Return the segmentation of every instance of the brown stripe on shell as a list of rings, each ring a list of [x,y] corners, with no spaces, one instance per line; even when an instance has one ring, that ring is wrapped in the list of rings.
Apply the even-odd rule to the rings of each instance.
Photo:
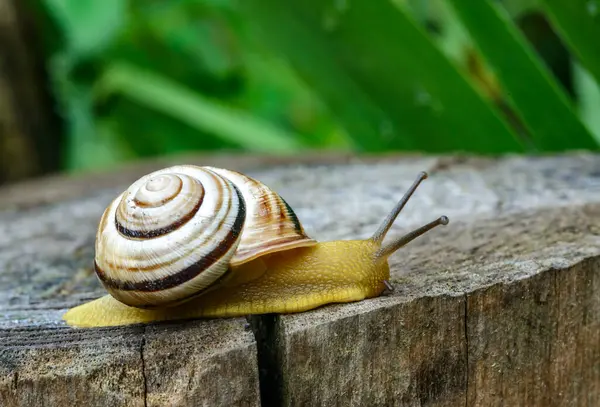
[[[230,176],[240,187],[248,202],[248,213],[246,223],[240,244],[230,263],[235,266],[252,260],[258,257],[283,250],[315,245],[317,242],[307,236],[297,216],[288,204],[282,199],[280,195],[261,182],[235,171],[219,169],[223,176]]]
[[[171,209],[177,211],[176,213],[186,214],[195,209],[192,206],[196,205],[196,200],[204,197],[205,192],[202,184],[192,177],[185,174],[162,174],[174,179],[177,185],[175,195],[173,192],[159,201],[154,201],[158,196],[145,198],[150,200],[146,203],[139,199],[138,195],[154,177],[149,177],[144,184],[133,190],[131,186],[123,195],[115,209],[115,217],[123,228],[138,233],[142,233],[149,229],[157,230],[167,228],[170,222],[175,222],[177,219],[166,219],[161,216],[154,213],[154,209],[159,209],[166,204],[174,203],[180,205]],[[188,198],[183,198],[181,192],[185,186],[184,178],[189,178],[191,182]],[[159,224],[152,225],[153,222],[148,223],[148,220],[154,220],[158,221],[162,218],[164,221]],[[148,214],[143,210],[148,208]],[[189,210],[184,210],[186,205]]]
[[[225,255],[235,243],[242,230],[246,216],[246,207],[241,193],[237,187],[233,185],[234,190],[238,197],[239,203],[239,211],[233,224],[227,235],[215,248],[196,263],[174,274],[156,280],[137,282],[124,282],[107,277],[103,270],[95,263],[96,272],[100,280],[107,288],[126,291],[155,292],[175,287],[193,279],[210,267]],[[220,225],[221,226],[225,219],[223,219]]]
[[[181,218],[166,227],[152,230],[140,231],[129,229],[124,226],[118,221],[116,212],[115,215],[115,227],[121,234],[127,237],[141,239],[152,238],[168,234],[176,230],[193,218],[200,208],[204,198],[204,194],[203,192],[198,201],[191,211]]]
[[[190,294],[185,296],[179,297],[166,305],[170,306],[176,306],[191,300],[202,295],[210,290],[214,289],[226,279],[230,277],[232,271],[232,267],[228,267],[223,274],[218,277],[211,285],[199,291]],[[144,309],[156,309],[165,306],[164,304],[136,304],[134,307]]]
[[[287,214],[293,222],[295,231],[302,236],[305,232],[297,216],[293,210],[285,200],[280,196],[279,195],[279,199],[282,201],[286,208],[287,212]]]
[[[161,263],[157,264],[150,265],[142,267],[143,266],[128,267],[122,264],[116,265],[108,260],[109,259],[104,259],[104,263],[110,268],[118,268],[123,271],[132,272],[150,272],[155,270],[160,267],[169,266],[176,262],[181,260],[178,258],[174,258],[170,261],[166,262],[162,261]],[[217,191],[215,195],[216,203],[215,207],[219,208],[223,203],[223,192],[222,185],[219,178],[212,173],[208,173],[214,180],[215,187]],[[195,235],[202,235],[208,227],[210,225],[207,223],[201,223],[201,226],[195,231]]]
[[[180,180],[178,188],[173,194],[153,204],[143,203],[145,202],[140,201],[136,198],[134,196],[133,201],[137,206],[145,208],[161,206],[170,201],[180,193],[183,188],[183,182],[184,181]]]
[[[278,209],[279,218],[278,218],[277,222],[279,225],[279,234],[282,235],[284,234],[285,230],[284,231],[285,226],[286,216],[286,205],[283,205],[279,204],[276,209]],[[284,203],[285,203],[281,197],[279,197],[280,200]]]

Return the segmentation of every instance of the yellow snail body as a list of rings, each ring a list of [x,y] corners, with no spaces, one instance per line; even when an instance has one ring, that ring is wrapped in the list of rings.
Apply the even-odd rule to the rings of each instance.
[[[384,246],[383,239],[398,215],[418,186],[428,176],[423,171],[370,239],[318,242],[308,237],[294,212],[282,198],[263,184],[238,172],[210,167],[180,165],[156,171],[139,179],[109,205],[101,218],[96,238],[95,272],[109,294],[69,310],[63,317],[67,324],[78,327],[98,327],[206,317],[229,317],[271,313],[292,313],[310,310],[327,304],[351,302],[379,296],[386,288],[390,288],[388,257],[401,247],[436,226],[448,224],[445,215]]]

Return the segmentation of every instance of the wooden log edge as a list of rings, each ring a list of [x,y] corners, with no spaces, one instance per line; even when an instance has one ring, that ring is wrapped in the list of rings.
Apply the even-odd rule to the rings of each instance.
[[[600,156],[579,153],[547,157],[416,157],[366,161],[353,159],[327,166],[259,165],[249,170],[272,183],[300,213],[308,229],[321,239],[367,235],[390,207],[390,199],[411,182],[418,168],[434,174],[392,232],[397,235],[443,211],[451,217],[451,226],[416,241],[391,260],[395,293],[381,298],[347,305],[334,305],[303,314],[262,317],[253,321],[256,336],[244,328],[243,319],[163,324],[81,332],[60,325],[59,317],[64,308],[101,294],[89,269],[95,221],[102,206],[94,200],[108,200],[120,179],[106,184],[107,192],[94,192],[90,186],[70,195],[45,200],[38,195],[11,200],[0,214],[0,281],[6,282],[0,292],[0,405],[63,405],[67,403],[95,405],[254,405],[275,403],[283,405],[526,405],[531,406],[596,405],[600,404],[600,271]],[[339,196],[359,197],[339,207]],[[63,219],[65,213],[75,214],[73,222]],[[294,193],[312,189],[316,195]]]

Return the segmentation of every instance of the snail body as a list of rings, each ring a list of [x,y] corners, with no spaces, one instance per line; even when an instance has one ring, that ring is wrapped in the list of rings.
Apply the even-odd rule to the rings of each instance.
[[[122,325],[179,319],[245,316],[255,314],[304,312],[327,304],[358,301],[379,296],[389,285],[390,272],[388,262],[389,256],[410,241],[438,225],[449,223],[445,215],[384,246],[383,239],[405,204],[427,174],[423,172],[370,239],[318,242],[308,236],[291,207],[277,194],[260,182],[237,172],[223,169],[182,165],[159,170],[140,178],[110,204],[101,218],[96,238],[95,272],[109,294],[67,311],[63,318],[70,326],[91,327]]]

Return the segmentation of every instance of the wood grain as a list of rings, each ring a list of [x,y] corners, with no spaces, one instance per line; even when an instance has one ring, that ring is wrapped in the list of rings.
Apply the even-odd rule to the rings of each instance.
[[[600,156],[579,153],[560,156],[487,158],[469,157],[394,157],[296,163],[252,159],[248,164],[236,157],[220,158],[222,166],[244,170],[273,187],[295,208],[308,233],[320,240],[369,236],[420,171],[429,170],[431,177],[422,185],[390,232],[394,237],[445,213],[452,223],[414,241],[390,259],[395,292],[377,299],[346,305],[333,305],[301,314],[258,318],[254,333],[244,328],[244,319],[194,321],[110,329],[77,330],[65,327],[60,318],[66,308],[104,294],[91,269],[94,233],[102,210],[125,185],[124,178],[107,180],[97,191],[92,185],[49,199],[15,197],[0,212],[0,405],[174,405],[263,405],[484,406],[596,406],[600,401]],[[69,180],[60,180],[63,189],[68,189]]]

